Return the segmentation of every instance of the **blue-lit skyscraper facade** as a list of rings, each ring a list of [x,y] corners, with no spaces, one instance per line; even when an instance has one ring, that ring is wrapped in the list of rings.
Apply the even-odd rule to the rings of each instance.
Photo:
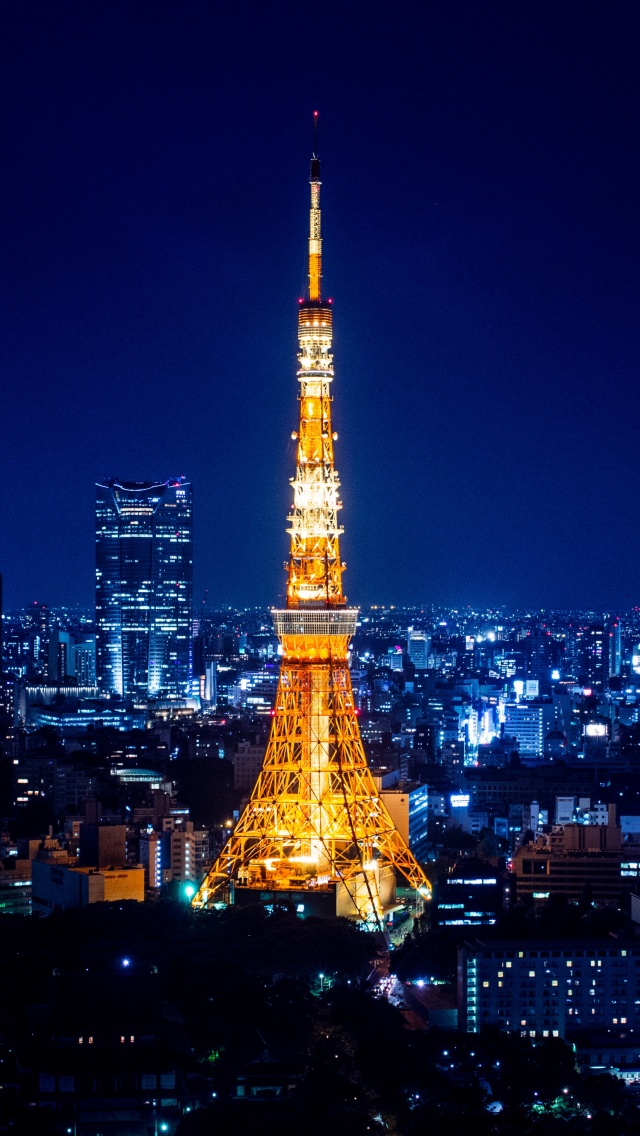
[[[183,478],[160,483],[146,482],[121,482],[111,479],[96,485],[96,590],[97,678],[102,694],[134,698],[186,696],[190,691],[191,664],[192,574],[192,488]]]

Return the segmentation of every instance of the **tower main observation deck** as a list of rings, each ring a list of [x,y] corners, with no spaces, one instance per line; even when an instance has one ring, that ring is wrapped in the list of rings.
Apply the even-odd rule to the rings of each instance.
[[[311,203],[308,253],[309,297],[298,305],[299,422],[292,508],[289,517],[290,548],[286,609],[273,611],[275,629],[282,645],[282,662],[269,742],[262,768],[250,799],[229,840],[191,902],[201,908],[223,900],[240,903],[291,899],[303,911],[343,915],[379,927],[385,910],[395,902],[396,872],[425,899],[430,893],[430,884],[395,826],[376,788],[362,745],[349,672],[349,643],[355,632],[358,608],[348,607],[342,589],[342,565],[339,548],[339,481],[334,462],[331,416],[333,369],[331,304],[321,302],[322,254],[320,199],[320,163],[314,151],[311,163]]]

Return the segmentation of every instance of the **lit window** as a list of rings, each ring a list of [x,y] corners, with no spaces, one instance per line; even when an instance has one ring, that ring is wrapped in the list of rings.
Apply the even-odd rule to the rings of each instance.
[[[530,970],[529,972],[529,976],[530,978],[534,978],[535,976],[535,970]]]

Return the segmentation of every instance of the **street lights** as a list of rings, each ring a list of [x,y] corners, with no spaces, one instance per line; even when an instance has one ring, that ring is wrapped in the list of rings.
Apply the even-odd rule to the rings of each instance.
[[[323,973],[319,973],[320,985],[320,990],[321,994],[323,993],[324,985],[324,979],[325,977]]]

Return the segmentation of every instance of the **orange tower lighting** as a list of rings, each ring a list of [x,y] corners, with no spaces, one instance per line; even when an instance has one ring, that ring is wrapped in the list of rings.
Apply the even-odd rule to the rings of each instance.
[[[308,299],[300,302],[298,315],[300,407],[296,467],[289,524],[290,548],[286,609],[273,611],[274,625],[282,646],[282,661],[271,731],[263,765],[250,799],[234,831],[191,903],[203,908],[221,900],[234,902],[292,900],[302,907],[350,917],[379,927],[386,908],[395,902],[396,871],[424,898],[430,895],[430,883],[395,826],[379,794],[364,754],[349,673],[349,643],[355,632],[359,609],[345,606],[339,545],[339,479],[335,469],[331,415],[333,370],[331,305],[321,301],[322,259],[320,196],[320,163],[316,153],[314,129],[314,152],[311,161],[311,202],[308,253]]]

